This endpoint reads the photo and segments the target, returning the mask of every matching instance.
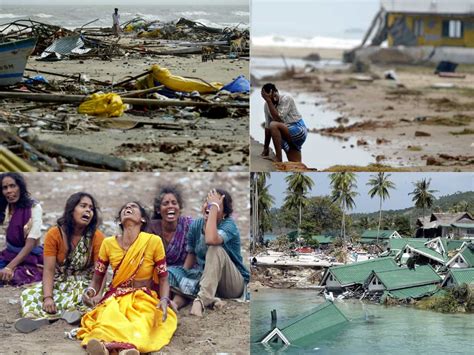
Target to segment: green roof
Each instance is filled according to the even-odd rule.
[[[466,242],[461,240],[456,240],[444,238],[441,238],[441,242],[442,242],[444,248],[447,252],[461,248],[462,244]]]
[[[409,244],[414,247],[424,247],[424,244],[430,240],[426,238],[391,238],[389,242],[389,246],[391,250],[402,250],[406,244]]]
[[[319,243],[320,244],[328,244],[333,243],[335,238],[331,236],[321,235],[315,235],[311,237],[313,240],[317,240]]]
[[[365,230],[361,236],[361,239],[377,239],[377,230]],[[379,239],[387,239],[395,232],[397,232],[394,230],[380,230],[379,235]]]
[[[278,327],[291,344],[301,346],[312,341],[314,344],[314,334],[340,324],[347,322],[348,320],[340,310],[330,301],[326,301],[325,303],[318,306],[303,314],[295,319],[293,319]]]
[[[464,250],[460,251],[461,254],[470,267],[474,267],[474,250],[469,247],[471,245],[467,245],[462,249]]]
[[[440,291],[440,288],[435,284],[426,285],[413,287],[411,287],[397,290],[387,291],[386,290],[385,294],[393,298],[400,299],[416,299],[421,298],[425,296],[430,296]]]
[[[435,260],[443,264],[445,264],[448,260],[446,255],[443,255],[425,246],[419,246],[415,247],[409,243],[408,246],[410,246],[414,249],[420,253],[418,254],[420,254]]]
[[[442,279],[434,270],[430,265],[422,265],[424,266],[419,266],[414,269],[405,268],[401,268],[385,271],[373,272],[389,291],[420,286],[430,284],[440,283]]]
[[[344,265],[332,267],[328,268],[328,273],[331,272],[332,274],[342,286],[346,286],[354,284],[363,284],[367,278],[368,278],[372,271],[380,271],[396,269],[398,266],[392,257],[385,257],[383,258],[378,258],[360,262]]]
[[[469,284],[474,284],[474,268],[465,268],[463,269],[451,269],[447,277],[452,276],[453,279],[457,285],[460,285],[464,283]]]
[[[466,223],[453,223],[452,226],[459,228],[464,228],[468,229],[469,227],[469,229],[474,228],[474,223],[470,224]]]

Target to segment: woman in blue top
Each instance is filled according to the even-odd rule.
[[[223,304],[218,297],[227,298],[236,298],[242,296],[246,284],[249,280],[249,273],[242,261],[239,230],[231,216],[232,212],[232,199],[229,193],[220,189],[214,189],[209,192],[206,200],[202,207],[203,217],[199,218],[193,222],[187,236],[187,249],[188,254],[182,267],[168,267],[170,284],[177,294],[173,299],[179,308],[187,304],[186,297],[195,298],[191,311],[192,315],[201,316],[205,307]]]

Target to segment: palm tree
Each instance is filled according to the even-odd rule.
[[[269,192],[270,185],[266,185],[267,178],[270,177],[270,173],[252,173],[251,186],[253,193],[252,206],[255,206],[252,210],[253,222],[254,245],[256,245],[257,241],[261,243],[263,240],[263,236],[265,232],[271,230],[271,219],[270,210],[274,202],[274,199]]]
[[[391,174],[384,175],[386,174],[384,172],[380,172],[376,175],[372,175],[370,180],[368,181],[367,185],[372,187],[368,193],[372,199],[375,195],[379,196],[379,218],[376,243],[377,242],[378,245],[379,237],[382,215],[382,202],[386,199],[390,197],[389,193],[389,189],[394,189],[395,185],[392,181],[388,180]]]
[[[294,173],[284,178],[288,185],[287,190],[287,195],[284,202],[285,207],[290,209],[293,208],[299,208],[298,237],[300,236],[300,230],[302,215],[302,208],[306,206],[308,202],[306,194],[311,190],[314,185],[313,180],[309,176],[302,173]]]
[[[349,172],[341,172],[339,173],[333,173],[329,175],[331,182],[332,191],[331,192],[331,197],[333,202],[337,202],[340,204],[343,214],[342,218],[341,231],[341,235],[344,241],[346,241],[345,215],[347,210],[353,209],[355,207],[355,203],[354,198],[358,195],[357,191],[352,190],[357,188],[356,179],[356,174]]]
[[[423,222],[425,217],[425,209],[433,206],[435,198],[434,194],[438,190],[429,190],[430,182],[431,184],[431,179],[427,180],[428,179],[422,179],[413,184],[416,188],[408,194],[413,196],[412,201],[415,202],[415,207],[423,209]],[[424,227],[423,229],[423,238],[424,236]]]

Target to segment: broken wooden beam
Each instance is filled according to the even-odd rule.
[[[99,167],[104,167],[110,170],[119,171],[127,171],[127,162],[121,158],[88,151],[73,147],[55,143],[35,139],[33,143],[38,149],[49,154],[61,156],[66,158]]]
[[[205,108],[210,107],[241,108],[249,108],[249,103],[225,103],[221,102],[217,103],[211,102],[201,102],[178,100],[158,100],[152,99],[130,98],[125,97],[121,100],[126,104],[147,106],[150,107],[168,107],[172,106],[181,107],[201,107]],[[31,101],[65,103],[74,104],[81,103],[87,99],[87,96],[77,95],[64,95],[22,92],[0,92],[0,97],[5,98],[22,99]]]

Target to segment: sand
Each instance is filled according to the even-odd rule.
[[[129,170],[134,171],[248,171],[248,110],[220,119],[212,119],[201,116],[197,119],[191,115],[181,115],[182,108],[168,114],[162,110],[144,112],[143,117],[126,113],[120,118],[147,120],[154,123],[178,123],[185,129],[180,131],[154,128],[149,125],[131,129],[86,128],[82,129],[76,128],[69,131],[51,129],[48,125],[41,126],[47,119],[60,120],[68,119],[85,125],[97,123],[95,118],[87,118],[76,113],[76,105],[63,105],[53,104],[49,109],[44,107],[23,113],[41,122],[29,128],[31,135],[43,140],[124,158],[129,164]],[[133,53],[119,58],[115,57],[110,60],[93,59],[75,59],[52,62],[37,61],[35,57],[29,57],[27,68],[69,75],[78,74],[86,74],[88,78],[116,83],[150,69],[153,64],[157,64],[170,70],[174,75],[201,78],[208,82],[228,83],[241,74],[249,78],[249,61],[244,58],[238,59],[229,59],[222,55],[213,61],[201,62],[201,55],[175,56],[153,56]],[[3,105],[9,112],[26,107],[23,101],[5,100]],[[63,80],[63,78],[41,73],[48,80]],[[125,44],[132,44],[138,41],[124,39]],[[80,84],[74,83],[75,88],[81,88]],[[36,73],[24,72],[32,77]],[[0,116],[6,112],[0,112]]]
[[[289,91],[305,92],[324,97],[327,101],[326,106],[341,113],[341,117],[351,119],[360,126],[340,132],[325,132],[343,138],[354,137],[358,139],[361,145],[375,156],[378,163],[397,169],[413,171],[471,171],[474,166],[473,141],[474,125],[474,106],[471,99],[474,88],[474,75],[472,66],[461,65],[457,71],[466,75],[466,79],[450,79],[438,77],[431,66],[391,65],[371,65],[368,73],[357,73],[341,70],[319,70],[301,75],[299,79],[274,80]],[[394,69],[398,77],[398,82],[384,79],[384,72],[390,69]],[[287,52],[298,59],[308,54],[308,49],[296,50],[292,49]],[[323,58],[341,59],[334,50],[320,52]],[[257,48],[251,53],[277,53],[276,48],[268,49]],[[438,83],[452,83],[455,87],[441,89],[433,88]],[[372,76],[375,80],[368,82],[358,80],[357,75]],[[278,50],[286,53],[287,48]],[[339,125],[334,121],[334,128]]]
[[[150,207],[156,191],[156,185],[174,182],[186,187],[192,184],[193,188],[183,190],[185,205],[183,214],[198,216],[201,202],[211,186],[222,186],[232,194],[234,205],[234,217],[240,229],[242,238],[242,249],[244,260],[248,261],[249,231],[249,202],[248,173],[201,173],[197,174],[135,173],[131,174],[109,173],[72,173],[64,174],[44,173],[26,174],[30,190],[34,198],[41,201],[44,212],[43,219],[45,229],[54,224],[56,219],[60,216],[65,200],[71,193],[83,190],[91,192],[97,199],[101,207],[104,222],[101,229],[108,236],[116,232],[115,215],[122,204],[131,199],[138,199]],[[250,328],[249,303],[241,303],[230,300],[222,310],[206,310],[204,318],[200,319],[189,315],[189,305],[180,311],[178,328],[170,344],[162,350],[167,353],[214,353],[219,352],[248,353]],[[13,326],[16,319],[20,317],[19,295],[22,288],[5,287],[0,289],[0,354],[28,354],[32,353],[51,354],[59,354],[82,353],[79,341],[65,339],[64,332],[74,328],[61,320],[29,334],[18,333]],[[0,241],[0,249],[4,248],[4,237]]]

